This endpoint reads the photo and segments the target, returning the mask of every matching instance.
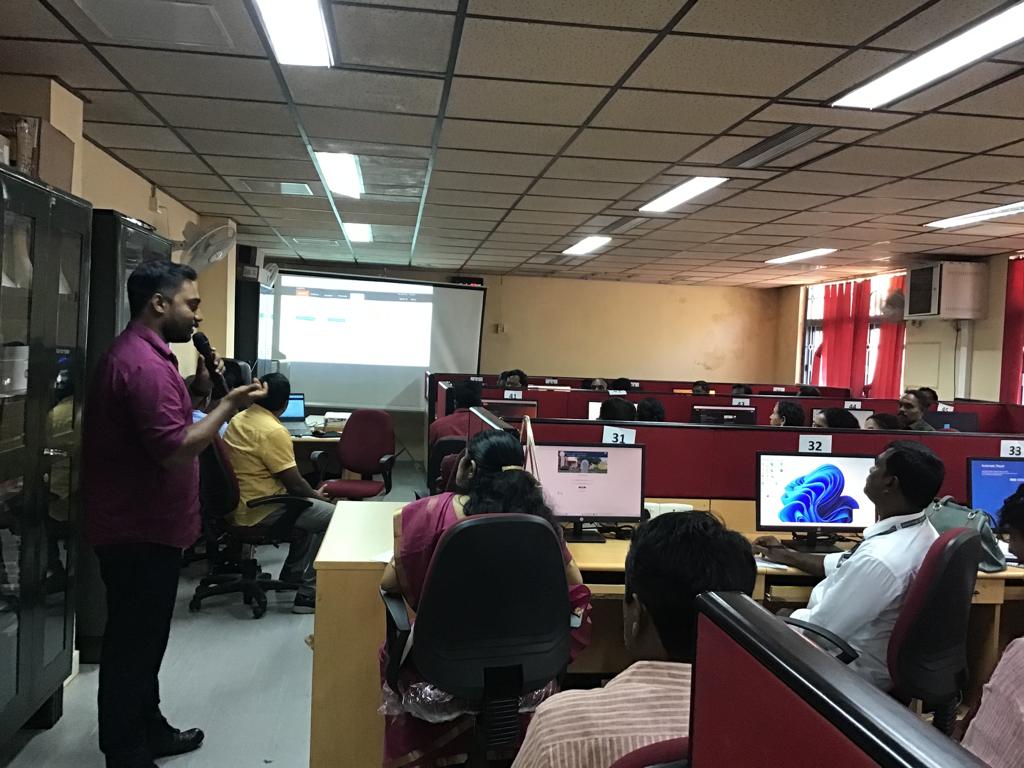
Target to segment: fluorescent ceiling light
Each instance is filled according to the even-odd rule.
[[[320,0],[255,0],[276,58],[280,64],[325,67],[333,66],[333,56],[322,7]]]
[[[354,155],[347,153],[315,152],[315,156],[329,188],[333,193],[344,196],[359,199],[364,189],[358,158]]]
[[[831,105],[835,107],[853,107],[871,109],[890,103],[900,97],[986,56],[1024,38],[1024,2],[1018,4],[971,28],[935,48],[913,58],[904,64],[856,89]]]
[[[639,212],[666,212],[711,189],[718,186],[729,179],[721,177],[695,177],[660,196],[654,200],[639,208]]]
[[[371,225],[359,223],[343,223],[343,228],[346,236],[350,242],[355,242],[364,243],[373,242],[372,230]]]
[[[595,250],[605,245],[611,241],[611,238],[607,236],[589,236],[561,252],[568,255],[583,255]]]
[[[1024,213],[1024,201],[975,212],[928,223],[924,226],[943,229],[963,226],[987,220],[1020,214]]]
[[[783,264],[803,260],[834,253],[837,249],[831,248],[819,248],[811,250],[777,258],[766,261],[765,264]]]

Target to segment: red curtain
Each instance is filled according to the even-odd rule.
[[[864,386],[870,306],[870,281],[826,285],[823,313],[820,377],[818,382],[827,386],[848,387],[852,396],[860,396]]]
[[[904,348],[906,324],[904,320],[899,322],[886,322],[881,325],[874,377],[869,388],[871,398],[897,398],[901,395],[904,355]],[[905,276],[896,276],[890,281],[889,292],[904,291]]]
[[[1005,403],[1021,403],[1022,395],[1022,355],[1024,355],[1024,259],[1009,260],[1006,290],[1002,358],[1000,384],[1000,400]]]

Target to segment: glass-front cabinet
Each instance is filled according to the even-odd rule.
[[[74,627],[74,589],[79,528],[78,489],[82,399],[84,392],[86,323],[88,305],[91,210],[87,203],[0,168],[0,430],[0,743],[29,721],[38,726],[47,726],[60,717],[62,684],[70,672]]]

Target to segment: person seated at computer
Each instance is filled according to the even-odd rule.
[[[820,391],[816,386],[802,385],[798,388],[798,397],[820,397],[821,395]]]
[[[921,387],[917,388],[907,388],[904,393],[916,393],[925,412],[927,412],[936,406],[939,400],[936,390],[930,387]]]
[[[944,464],[929,448],[916,441],[894,441],[878,456],[865,482],[864,493],[874,505],[877,522],[864,530],[862,543],[847,552],[822,555],[796,552],[785,547],[773,536],[761,537],[754,541],[755,549],[773,561],[792,566],[812,575],[826,577],[813,590],[807,608],[793,612],[792,617],[823,627],[847,641],[860,655],[849,667],[882,689],[887,691],[892,685],[887,666],[887,648],[905,594],[929,549],[938,536],[924,512],[938,493],[944,478]]]
[[[812,422],[812,427],[818,428],[837,429],[860,429],[860,423],[854,415],[847,409],[835,407],[831,408],[821,409],[814,414]]]
[[[668,512],[643,523],[633,535],[626,561],[623,615],[625,649],[636,662],[601,688],[560,692],[538,707],[512,768],[605,768],[620,757],[647,744],[688,736],[692,661],[694,657],[697,613],[694,604],[697,595],[706,591],[735,591],[751,594],[757,576],[750,545],[743,536],[726,528],[711,512]]]
[[[692,386],[692,395],[705,396],[710,394],[710,388],[707,382],[703,380],[696,380]]]
[[[443,534],[458,522],[475,514],[531,514],[553,522],[553,515],[535,478],[524,469],[524,450],[517,437],[502,431],[486,431],[472,437],[457,472],[458,492],[449,492],[408,503],[394,518],[394,556],[382,575],[381,588],[387,593],[402,596],[414,612],[417,608],[434,552]],[[398,695],[386,688],[385,698],[391,708],[402,709],[402,714],[385,716],[385,765],[420,767],[457,764],[454,758],[467,752],[469,716],[463,715],[443,722],[431,723],[415,718],[404,709]],[[573,620],[572,651],[573,657],[588,644],[590,632],[590,591],[582,582],[582,576],[563,540],[561,544],[571,608],[578,620]],[[405,690],[421,680],[407,662],[401,674]],[[381,652],[382,670],[386,668],[386,658]]]
[[[520,368],[501,372],[496,386],[511,389],[526,389],[529,385],[529,381],[527,375]]]
[[[918,390],[912,390],[907,392],[900,398],[898,416],[901,429],[916,431],[936,431],[933,426],[924,420],[923,416],[927,409],[928,396],[923,394]]]
[[[1019,768],[1024,754],[1024,638],[1018,638],[1008,645],[987,684],[975,713],[969,713],[963,725],[967,730],[961,744],[992,768]],[[1009,535],[1009,552],[1024,564],[1024,484],[1014,494],[1006,499],[999,513],[1000,531]]]
[[[661,401],[653,397],[648,397],[640,401],[636,407],[636,419],[641,421],[656,422],[664,422],[666,417],[665,408]]]
[[[630,379],[624,377],[620,377],[614,379],[608,383],[608,390],[612,391],[629,393],[632,389],[632,384]]]
[[[865,420],[864,428],[870,430],[884,430],[895,431],[901,429],[901,425],[898,417],[894,414],[882,413],[874,413]]]
[[[581,383],[581,388],[583,389],[597,391],[607,391],[609,387],[605,379],[598,378],[593,379],[584,379]]]
[[[636,405],[620,397],[612,397],[602,403],[601,406],[598,419],[602,421],[633,421],[637,419]]]
[[[776,404],[770,416],[769,421],[771,426],[780,427],[778,426],[801,427],[805,426],[806,420],[806,415],[802,406],[798,403],[792,400],[780,400]]]
[[[753,394],[753,390],[750,386],[743,384],[733,384],[731,394],[734,396],[748,396]]]
[[[481,406],[481,386],[479,382],[465,380],[454,383],[449,393],[449,397],[453,399],[454,409],[452,413],[435,419],[429,426],[428,433],[428,445],[432,445],[443,437],[460,437],[465,438],[469,435],[470,421],[470,408]]]
[[[213,388],[209,373],[201,359],[200,359],[197,366],[197,374],[185,378],[185,383],[190,395],[192,410],[193,423],[197,423],[203,420],[209,412],[212,402],[212,394]],[[223,437],[227,428],[227,421],[219,427],[218,433]]]
[[[287,494],[309,498],[312,505],[300,514],[295,523],[295,530],[304,535],[289,544],[289,551],[280,574],[280,580],[301,584],[294,601],[293,611],[297,613],[312,613],[315,606],[315,574],[313,562],[336,505],[312,487],[298,471],[290,432],[278,419],[288,405],[291,388],[289,380],[281,373],[270,373],[260,379],[268,390],[265,398],[232,418],[224,437],[230,462],[239,486],[240,501],[232,516],[233,523],[240,526],[271,525],[284,514],[283,508],[265,507],[250,509],[245,504],[250,500],[275,494]]]

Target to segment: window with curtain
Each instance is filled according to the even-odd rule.
[[[807,291],[807,299],[802,370],[804,383],[819,385],[849,387],[852,396],[896,397],[900,394],[902,383],[905,323],[885,314],[884,307],[891,292],[904,290],[904,274],[896,274],[860,280],[810,286]]]

